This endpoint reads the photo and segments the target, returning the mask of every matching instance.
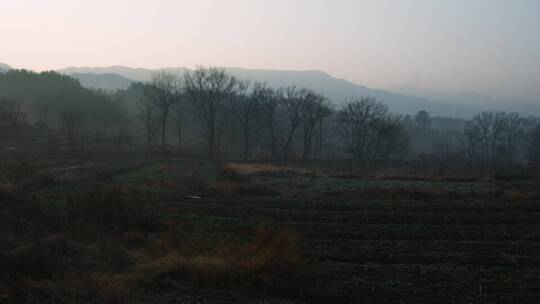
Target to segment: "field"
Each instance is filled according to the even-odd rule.
[[[54,178],[47,182],[24,183],[26,190],[3,190],[7,200],[18,200],[0,214],[4,236],[0,249],[0,258],[13,259],[12,265],[1,268],[0,301],[27,302],[37,298],[42,302],[157,303],[537,303],[540,299],[540,179],[520,176],[430,178],[387,176],[374,177],[302,167],[173,159],[148,162],[125,162],[81,164],[89,168]],[[42,216],[23,214],[19,206],[40,212]],[[57,261],[46,254],[60,256]]]

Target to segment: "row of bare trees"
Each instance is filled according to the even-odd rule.
[[[157,72],[149,84],[142,84],[145,98],[140,101],[138,119],[142,128],[146,144],[151,150],[155,147],[160,136],[162,152],[166,147],[166,136],[171,114],[177,130],[179,148],[182,143],[182,125],[186,114],[197,122],[205,137],[209,155],[215,157],[219,154],[224,131],[232,132],[241,144],[241,155],[244,160],[249,160],[254,149],[264,147],[266,155],[273,160],[290,158],[291,150],[295,150],[303,160],[323,157],[323,138],[325,134],[332,134],[334,141],[339,140],[343,145],[343,152],[364,164],[374,160],[384,160],[392,158],[403,159],[408,150],[408,138],[402,124],[401,117],[390,114],[387,107],[372,98],[349,99],[342,109],[335,111],[329,100],[322,95],[310,89],[293,86],[275,89],[262,84],[237,79],[222,69],[200,67],[192,71],[179,75],[166,72]],[[328,132],[325,128],[327,124],[337,127]]]
[[[332,114],[332,110],[329,102],[325,97],[310,90],[293,86],[279,89],[272,89],[263,84],[239,80],[222,69],[201,67],[182,76],[160,71],[154,75],[151,83],[143,85],[145,98],[140,101],[138,119],[143,130],[147,145],[151,148],[155,145],[157,133],[161,133],[161,150],[165,150],[166,135],[170,112],[174,113],[174,120],[178,134],[179,148],[182,140],[182,122],[186,113],[190,113],[198,122],[203,131],[207,142],[209,155],[215,157],[219,152],[222,136],[229,120],[233,117],[239,127],[242,144],[242,157],[247,160],[250,156],[254,134],[261,134],[260,130],[265,129],[270,145],[271,158],[288,157],[292,144],[300,129],[303,129],[303,158],[307,159],[314,155],[315,136],[318,145],[316,150],[320,154],[322,139],[322,127],[324,119]],[[276,134],[284,131],[283,140]]]
[[[509,113],[501,111],[496,112],[492,111],[486,111],[475,115],[473,119],[465,123],[463,128],[464,144],[469,163],[476,163],[484,165],[491,165],[502,161],[512,164],[516,159],[518,154],[522,153],[520,159],[531,159],[535,149],[537,149],[534,139],[534,132],[539,128],[533,119],[528,119],[523,117],[516,113]]]
[[[339,129],[340,134],[353,158],[365,166],[371,162],[378,160],[402,160],[407,156],[409,139],[407,134],[404,129],[401,116],[391,115],[387,107],[372,98],[366,97],[367,98],[352,99],[347,102],[338,114]]]

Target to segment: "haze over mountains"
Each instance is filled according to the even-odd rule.
[[[226,68],[229,72],[239,78],[262,82],[266,82],[269,86],[276,87],[294,85],[308,87],[316,90],[325,95],[338,105],[348,98],[356,96],[372,96],[388,104],[393,113],[413,114],[420,110],[426,110],[435,115],[469,118],[478,112],[484,110],[497,110],[516,111],[525,115],[540,115],[540,102],[530,102],[519,100],[512,101],[498,99],[472,92],[466,92],[453,95],[430,91],[412,87],[397,87],[386,90],[369,88],[365,86],[352,83],[346,80],[336,78],[322,71],[301,71],[265,70],[234,68]],[[131,80],[140,81],[149,81],[154,70],[141,68],[132,68],[121,66],[112,66],[110,67],[72,67],[60,70],[57,72],[68,74],[79,79],[84,86],[109,90],[113,88],[126,88]],[[180,73],[186,72],[186,68],[163,68],[162,70]]]
[[[323,94],[332,100],[334,104],[339,105],[348,98],[362,96],[372,96],[387,104],[392,112],[406,114],[413,114],[420,110],[426,110],[433,115],[468,118],[483,110],[496,110],[515,111],[524,115],[540,115],[540,102],[499,99],[472,92],[465,92],[457,94],[448,94],[427,90],[413,86],[398,86],[389,88],[385,90],[370,88],[341,79],[336,78],[322,71],[298,71],[227,68],[228,72],[239,78],[253,81],[264,82],[273,87],[281,87],[293,85],[311,88]],[[122,66],[113,66],[109,67],[73,67],[57,70],[57,72],[69,75],[79,80],[81,84],[85,87],[110,91],[127,88],[134,81],[148,82],[156,70],[143,68],[134,68]],[[177,73],[184,73],[187,68],[163,68],[162,70]],[[5,64],[0,64],[0,71],[5,71],[11,68]]]

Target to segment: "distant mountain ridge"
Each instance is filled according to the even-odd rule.
[[[272,87],[280,87],[294,85],[311,88],[325,95],[339,106],[349,97],[372,96],[387,104],[392,112],[404,114],[413,114],[420,110],[425,110],[436,116],[444,116],[468,118],[483,110],[498,110],[515,111],[525,115],[540,115],[540,103],[521,101],[510,102],[493,98],[475,93],[465,93],[452,95],[414,88],[391,88],[386,90],[369,88],[343,79],[339,79],[321,71],[297,71],[258,69],[226,68],[227,71],[238,78],[266,83]],[[75,78],[79,79],[83,86],[107,90],[123,89],[127,87],[131,81],[149,81],[153,73],[160,70],[178,73],[183,73],[189,69],[183,68],[163,68],[159,69],[133,68],[118,65],[109,67],[71,67],[59,70],[57,72],[70,75]]]
[[[73,73],[68,76],[78,79],[82,86],[89,88],[103,90],[108,91],[123,90],[127,89],[133,80],[127,78],[115,73],[105,73],[101,74],[93,73]]]
[[[540,100],[537,102],[513,98],[498,98],[471,91],[464,91],[453,94],[439,92],[431,90],[427,90],[416,86],[407,85],[388,88],[388,90],[409,96],[418,96],[416,97],[447,103],[466,104],[477,111],[490,110],[499,110],[511,112],[517,112],[525,116],[532,115],[540,116]]]

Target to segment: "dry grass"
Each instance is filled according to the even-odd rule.
[[[151,288],[157,286],[163,287],[164,281],[177,280],[194,285],[211,287],[270,290],[282,293],[297,293],[304,285],[305,268],[309,262],[304,258],[300,245],[301,236],[294,232],[285,230],[279,231],[263,228],[258,228],[255,240],[242,244],[219,243],[215,246],[193,246],[192,242],[187,241],[180,244],[173,243],[180,240],[171,227],[164,237],[166,246],[162,243],[163,249],[169,247],[164,255],[141,262],[130,272],[119,274],[106,274],[98,277],[97,284],[99,290],[100,297],[109,299],[109,303],[120,303],[116,299],[125,299],[131,289]]]

